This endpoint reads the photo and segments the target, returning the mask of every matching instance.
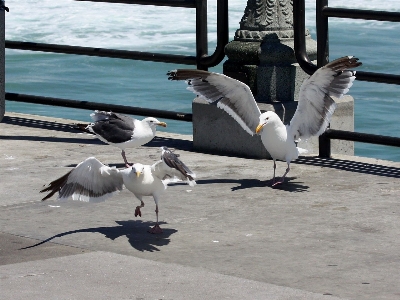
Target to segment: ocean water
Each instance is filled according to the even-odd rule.
[[[13,40],[144,51],[188,55],[195,55],[195,11],[191,9],[87,2],[68,0],[28,0],[22,1],[10,0],[5,3],[11,9],[6,15],[6,40]],[[128,60],[24,51],[6,49],[6,91],[20,93],[161,109],[191,113],[192,94],[185,90],[184,83],[167,81],[167,70],[191,66]],[[330,59],[346,55],[358,56],[364,65],[359,70],[396,74],[400,72],[400,56],[399,23],[330,18]],[[355,99],[355,131],[400,137],[400,107],[399,86],[356,81],[350,93]],[[90,121],[89,111],[6,101],[6,110],[10,111]],[[329,0],[330,6],[393,11],[400,12],[400,0],[386,0],[384,9],[381,1],[374,0],[362,1]],[[400,148],[356,143],[356,155],[400,161]],[[230,38],[232,39],[241,19],[247,0],[230,0],[229,5]],[[216,0],[208,2],[209,54],[214,52],[216,40]],[[306,25],[315,40],[315,0],[306,0]],[[192,135],[192,123],[167,120],[168,124],[166,131]],[[222,73],[222,63],[209,70]]]

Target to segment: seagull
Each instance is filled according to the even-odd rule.
[[[141,216],[141,208],[144,207],[143,196],[152,196],[156,205],[156,224],[148,231],[155,234],[163,232],[158,223],[158,204],[161,197],[166,189],[168,184],[172,182],[184,181],[192,187],[196,184],[195,180],[196,176],[178,157],[178,155],[174,153],[166,147],[161,147],[161,159],[152,165],[145,165],[140,163],[136,163],[129,167],[121,170],[114,167],[106,166],[94,157],[90,157],[80,163],[65,175],[53,181],[39,192],[50,192],[41,201],[47,200],[58,192],[58,200],[67,200],[70,196],[74,200],[89,202],[101,202],[121,191],[124,186],[138,198],[141,204],[135,208],[135,217]]]
[[[308,151],[300,148],[295,145],[301,139],[306,139],[312,136],[319,136],[326,130],[337,105],[331,96],[340,98],[348,92],[354,81],[356,72],[348,69],[357,67],[362,64],[359,59],[352,56],[346,56],[335,60],[318,69],[315,73],[303,82],[299,94],[298,106],[289,124],[285,126],[277,114],[272,111],[261,113],[250,89],[246,84],[222,74],[198,70],[183,69],[173,70],[167,73],[169,80],[186,80],[189,90],[225,111],[237,121],[243,129],[251,135],[260,134],[263,145],[270,154],[274,163],[274,173],[272,181],[272,186],[283,183],[286,176],[290,170],[291,161],[297,159],[300,154]],[[275,179],[276,160],[286,161],[287,169],[280,180]]]
[[[155,137],[157,125],[164,127],[168,126],[165,122],[161,122],[155,118],[151,117],[146,118],[140,121],[129,116],[121,114],[96,110],[95,112],[90,115],[94,122],[89,124],[75,124],[81,130],[95,135],[102,141],[106,143],[117,147],[121,149],[121,154],[124,160],[126,167],[130,166],[126,158],[125,151],[126,148],[133,148],[141,146],[149,142]]]

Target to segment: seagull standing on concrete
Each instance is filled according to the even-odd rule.
[[[122,170],[104,165],[94,157],[90,157],[80,163],[73,169],[63,176],[53,181],[45,188],[39,192],[51,192],[42,199],[42,201],[47,200],[57,192],[59,192],[58,199],[65,200],[70,197],[74,200],[89,202],[101,202],[112,196],[122,190],[124,186],[140,200],[141,205],[136,207],[135,212],[135,216],[141,216],[141,208],[144,207],[143,196],[153,196],[156,206],[156,225],[148,231],[151,233],[163,233],[158,222],[158,204],[161,197],[170,182],[185,181],[192,187],[196,184],[195,179],[196,175],[173,153],[166,147],[162,147],[161,159],[152,165],[144,165],[140,163],[136,163]]]
[[[77,124],[77,127],[82,130],[96,135],[100,140],[106,143],[117,147],[121,149],[121,154],[124,160],[125,165],[128,167],[130,166],[126,158],[125,151],[126,148],[133,148],[141,146],[149,142],[155,137],[157,125],[164,127],[167,127],[166,123],[160,121],[155,118],[151,117],[146,118],[140,121],[126,115],[96,110],[95,112],[90,115],[94,122],[89,124]]]
[[[298,105],[290,124],[285,126],[276,113],[272,111],[261,113],[249,87],[244,83],[224,75],[200,70],[174,70],[167,73],[170,80],[186,80],[189,85],[188,89],[211,103],[224,110],[236,120],[244,130],[250,134],[261,134],[261,139],[266,149],[270,154],[274,162],[274,174],[272,182],[273,186],[284,182],[285,177],[290,170],[290,162],[298,158],[299,154],[307,151],[296,146],[296,142],[302,138],[306,139],[312,136],[319,136],[325,131],[337,106],[331,96],[340,97],[347,93],[354,81],[356,72],[347,70],[361,65],[357,58],[350,56],[346,56],[333,61],[319,69],[309,78],[304,81],[300,89]],[[283,176],[279,181],[275,180],[276,159],[286,161],[288,166]]]

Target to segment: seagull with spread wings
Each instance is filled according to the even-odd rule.
[[[296,146],[296,142],[302,139],[306,139],[312,136],[319,136],[326,130],[337,105],[331,96],[340,98],[348,92],[354,81],[356,72],[348,69],[357,67],[361,65],[357,58],[350,56],[346,56],[335,60],[320,68],[309,78],[304,81],[300,89],[298,105],[294,115],[289,124],[285,126],[277,114],[273,111],[261,112],[254,98],[250,89],[246,84],[222,74],[214,73],[200,70],[180,69],[167,72],[170,80],[186,80],[189,90],[225,111],[235,119],[245,131],[251,135],[260,134],[263,145],[270,154],[274,163],[274,173],[272,182],[273,186],[284,182],[285,177],[290,170],[290,162],[298,158],[299,154],[307,151]],[[286,161],[288,167],[280,180],[276,181],[275,176],[276,160]]]
[[[79,129],[97,136],[102,141],[108,144],[113,145],[121,149],[121,154],[124,160],[126,167],[130,166],[127,160],[125,152],[125,148],[133,148],[141,146],[151,141],[155,137],[156,131],[156,125],[164,127],[168,126],[165,122],[161,122],[153,117],[148,117],[142,120],[139,120],[126,115],[111,112],[99,111],[97,110],[89,116],[93,119],[93,123],[87,124],[76,124]]]
[[[158,205],[159,201],[170,182],[185,181],[191,186],[196,185],[195,179],[196,175],[172,152],[166,147],[162,147],[161,159],[152,165],[144,165],[140,163],[136,163],[122,170],[104,165],[94,157],[90,157],[80,163],[73,169],[63,176],[53,181],[45,188],[39,192],[51,192],[42,199],[43,201],[48,199],[58,192],[58,199],[65,200],[70,197],[74,200],[89,202],[101,202],[112,196],[122,190],[124,186],[138,198],[141,203],[135,210],[135,216],[141,216],[141,208],[144,207],[143,196],[153,196],[156,206],[156,225],[148,231],[151,233],[163,233],[158,222]]]

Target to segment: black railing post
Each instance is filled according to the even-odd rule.
[[[207,26],[207,0],[197,0],[196,3],[196,51],[197,69],[208,70],[208,67],[201,63],[201,58],[208,55],[208,39],[207,35],[208,31]]]
[[[294,45],[295,55],[296,59],[300,66],[307,74],[312,75],[317,69],[310,59],[307,54],[305,34],[306,30],[305,25],[305,0],[298,0],[293,2],[293,19],[294,41]]]
[[[6,9],[8,12],[8,8],[5,5],[5,1],[1,0],[0,3],[0,122],[4,116],[5,112],[5,45],[5,13]]]
[[[217,65],[224,59],[225,55],[225,47],[229,42],[229,29],[228,6],[228,0],[217,0],[217,39],[216,48],[213,54],[209,56],[205,56],[201,57],[201,61],[200,64],[208,67],[212,67]]]
[[[328,21],[328,17],[324,15],[324,8],[328,6],[328,0],[320,0],[316,2],[316,19],[317,41],[317,64],[318,68],[319,68],[327,64],[329,60],[329,36]],[[330,138],[323,134],[318,138],[319,146],[319,157],[323,157],[327,158],[331,157],[331,142]]]
[[[328,21],[328,17],[324,13],[324,8],[328,6],[328,0],[320,0],[316,2],[316,20],[317,42],[317,63],[318,69],[328,63],[329,59],[329,38]]]
[[[328,134],[324,133],[321,136],[320,135],[318,140],[319,144],[319,157],[328,158],[332,157],[331,156],[331,139],[326,135]]]

